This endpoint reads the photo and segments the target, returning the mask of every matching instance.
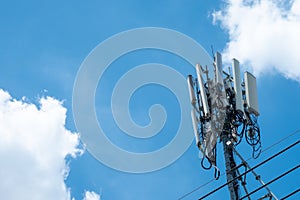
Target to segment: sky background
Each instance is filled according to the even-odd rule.
[[[143,174],[134,174],[117,171],[104,165],[85,150],[80,140],[73,120],[72,107],[72,91],[77,72],[81,64],[88,54],[101,42],[117,33],[134,28],[149,27],[160,27],[172,29],[188,35],[202,45],[207,52],[211,53],[211,46],[223,54],[225,67],[233,56],[240,61],[243,69],[248,70],[256,75],[259,95],[261,138],[263,150],[300,128],[299,116],[300,112],[300,69],[299,64],[300,0],[288,1],[245,1],[237,0],[215,1],[194,0],[180,1],[140,1],[134,0],[126,1],[68,1],[7,1],[1,0],[0,5],[0,169],[0,199],[84,199],[89,200],[100,199],[178,199],[199,186],[213,179],[213,170],[204,171],[201,167],[196,146],[192,144],[182,157],[171,165],[161,170]],[[134,121],[142,126],[149,123],[148,109],[152,104],[159,103],[165,106],[168,117],[165,126],[158,135],[148,140],[140,140],[128,137],[115,125],[110,108],[110,95],[115,83],[121,75],[139,64],[154,62],[165,64],[180,72],[184,76],[195,73],[193,67],[180,58],[162,51],[142,50],[123,56],[115,61],[105,73],[99,84],[96,95],[97,116],[109,138],[117,145],[129,151],[138,152],[152,151],[163,146],[175,136],[180,120],[180,111],[176,97],[166,88],[155,85],[147,85],[134,93],[130,102],[130,110]],[[298,146],[256,170],[266,182],[298,164],[300,159]],[[300,184],[300,172],[299,169],[269,187],[278,197],[282,197],[298,188]],[[257,160],[249,159],[249,164],[253,166],[299,139],[299,132],[264,153]],[[184,199],[196,199],[225,182],[224,174],[220,179],[190,194]],[[244,141],[237,147],[245,158],[251,157],[251,149]],[[225,172],[221,144],[218,144],[218,163],[221,173]],[[228,195],[226,187],[207,199],[225,199]],[[248,173],[248,187],[250,191],[261,185]],[[263,190],[254,197],[258,198],[267,193]],[[289,199],[300,199],[299,193]]]

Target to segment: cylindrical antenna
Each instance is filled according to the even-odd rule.
[[[199,148],[200,143],[200,139],[198,131],[198,123],[199,123],[197,118],[195,109],[193,108],[191,111],[191,116],[193,124],[194,133],[195,137],[196,144]]]
[[[197,99],[196,101],[196,98],[194,88],[194,84],[192,75],[188,75],[187,80],[189,91],[191,104],[195,107]]]
[[[200,89],[201,101],[203,108],[204,112],[204,116],[208,116],[210,112],[209,113],[209,108],[207,98],[205,89],[204,82],[202,74],[203,74],[201,67],[198,63],[196,66],[196,69],[197,75],[199,87]]]
[[[222,72],[223,71],[222,68],[222,57],[220,53],[218,52],[216,52],[216,71],[215,73],[216,77],[216,81],[217,83],[221,83],[221,84],[223,83]]]

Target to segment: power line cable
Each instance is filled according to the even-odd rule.
[[[244,199],[260,190],[264,188],[268,185],[274,182],[287,175],[293,171],[299,168],[300,166],[300,164],[298,164],[298,165],[294,167],[280,175],[270,181],[266,183],[265,184],[265,185],[259,187],[248,194],[240,198],[240,200]]]
[[[297,134],[298,133],[300,133],[300,129],[297,129],[297,130],[286,136],[274,143],[266,148],[262,150],[261,154],[267,151],[268,151],[277,145],[281,143],[291,137]],[[250,158],[246,159],[247,162],[255,158],[251,157],[248,157]]]
[[[279,200],[284,200],[296,194],[296,193],[300,192],[300,188],[298,188],[298,189],[290,193],[284,197]]]
[[[247,167],[250,171],[251,169],[251,171],[255,177],[255,179],[261,183],[262,185],[266,185],[265,184],[261,178],[261,176],[259,175],[253,170],[252,169],[250,166],[243,158],[234,147],[233,150],[234,150],[236,155],[240,158],[245,167]],[[272,197],[276,200],[278,200],[278,199],[270,189],[266,186],[265,187],[266,189],[271,196]],[[246,194],[248,194],[247,192]]]
[[[275,146],[281,143],[291,137],[297,134],[298,133],[300,133],[300,129],[297,129],[297,130],[286,136],[269,146],[263,150],[262,150],[261,154],[265,152],[270,150],[271,149]],[[185,194],[179,198],[177,199],[180,200],[181,200],[193,193],[202,188],[206,186],[215,181],[214,177],[213,179],[212,179],[205,183],[197,187],[191,191]],[[254,157],[249,157],[251,158],[246,159],[246,161],[252,160],[253,158]],[[225,175],[225,172],[224,172],[219,176],[221,177]]]
[[[283,138],[269,146],[263,150],[262,149],[262,153],[269,150],[270,149],[284,141],[289,138],[300,132],[300,129],[297,130]],[[250,157],[251,158],[247,160],[247,161],[254,158]]]
[[[255,166],[251,169],[249,169],[240,175],[231,180],[227,182],[215,189],[205,195],[198,199],[200,200],[205,198],[209,196],[219,190],[226,186],[237,179],[248,173],[262,165],[278,156],[279,155],[283,153],[289,149],[300,143],[300,140],[297,141],[291,145],[287,147],[279,152],[268,158]]]

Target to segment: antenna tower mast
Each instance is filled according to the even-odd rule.
[[[232,76],[230,68],[228,73],[222,70],[222,58],[221,54],[217,52],[214,57],[213,70],[209,70],[207,66],[196,65],[196,72],[197,76],[195,79],[192,75],[188,75],[187,79],[191,103],[193,107],[191,114],[196,142],[197,146],[203,155],[201,164],[204,169],[209,169],[213,167],[215,170],[215,178],[218,179],[220,175],[216,160],[216,145],[218,138],[222,142],[225,161],[227,182],[231,200],[236,200],[240,199],[240,184],[248,195],[245,179],[239,177],[239,168],[242,166],[250,168],[244,159],[241,164],[236,166],[235,155],[237,151],[235,148],[241,141],[244,136],[247,142],[252,148],[252,157],[257,158],[261,152],[260,131],[257,121],[259,114],[258,100],[256,84],[256,79],[250,72],[245,72],[243,83],[241,79],[239,61],[235,59],[232,60]],[[277,199],[270,190],[266,187],[268,191],[268,197]],[[257,176],[260,182],[264,185],[259,176]]]

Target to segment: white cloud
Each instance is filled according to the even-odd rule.
[[[86,191],[85,194],[84,200],[100,200],[100,195],[97,194],[97,193],[89,191]]]
[[[65,159],[68,154],[74,157],[83,151],[78,148],[79,137],[77,133],[72,133],[65,128],[66,110],[60,101],[50,97],[40,99],[40,107],[33,104],[24,102],[24,100],[15,100],[6,92],[0,89],[0,164],[0,198],[12,200],[22,199],[41,200],[65,200],[70,199],[70,189],[67,188],[64,181],[68,172],[68,167]]]
[[[228,62],[233,58],[237,58],[246,68],[250,68],[256,75],[278,72],[282,74],[286,77],[300,81],[300,58],[299,54],[300,50],[300,0],[287,1],[281,0],[227,0],[224,9],[213,13],[215,23],[220,22],[223,29],[227,31],[229,35],[229,40],[223,52],[224,60]]]

